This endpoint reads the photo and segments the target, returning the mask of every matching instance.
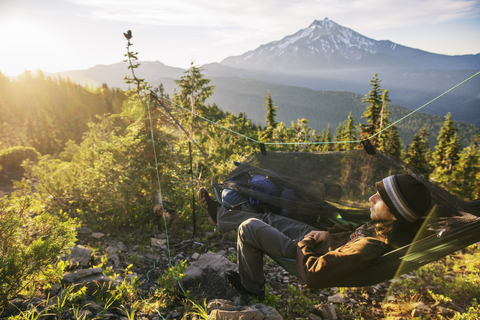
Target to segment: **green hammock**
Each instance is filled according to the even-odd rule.
[[[347,287],[357,287],[368,286],[383,282],[409,272],[463,248],[480,240],[480,218],[479,201],[466,202],[454,196],[425,178],[418,172],[396,159],[377,151],[375,155],[368,154],[363,150],[354,150],[341,152],[301,153],[270,152],[266,155],[257,154],[244,163],[238,165],[222,184],[214,186],[217,198],[221,203],[221,190],[227,188],[249,197],[259,199],[275,208],[285,208],[292,214],[301,213],[305,216],[315,216],[318,222],[328,222],[343,223],[350,222],[361,223],[368,219],[368,196],[376,192],[374,183],[392,174],[408,173],[430,189],[435,208],[425,220],[421,234],[417,235],[417,240],[408,245],[386,253],[375,260],[352,279],[340,285]],[[297,198],[286,198],[265,193],[260,190],[253,190],[244,180],[245,175],[261,174],[268,177],[281,190],[286,189],[295,191]],[[294,259],[271,255],[269,256],[291,274],[299,276]]]

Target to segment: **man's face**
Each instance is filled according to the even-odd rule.
[[[381,221],[389,221],[396,220],[395,216],[393,215],[384,202],[380,196],[378,192],[376,194],[372,195],[369,199],[370,203],[371,203],[370,207],[370,211],[371,211],[370,217],[372,220]]]

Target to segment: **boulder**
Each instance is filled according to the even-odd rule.
[[[232,301],[223,299],[214,299],[207,304],[207,311],[210,312],[209,317],[210,320],[217,319],[231,319],[254,320],[281,320],[282,318],[278,312],[273,308],[259,303],[248,306],[235,306]]]
[[[344,304],[346,301],[346,299],[344,295],[342,294],[334,294],[336,295],[330,296],[328,298],[328,302],[331,303],[340,304]]]
[[[166,239],[152,238],[151,239],[151,246],[166,249],[166,245],[167,241]]]
[[[65,254],[61,259],[64,261],[66,261],[72,266],[88,267],[91,260],[92,252],[92,250],[84,247],[85,246],[79,245],[75,245],[71,250],[70,254]]]
[[[111,280],[103,274],[102,268],[92,268],[90,269],[83,269],[64,275],[63,279],[66,283],[71,284],[87,283],[96,281],[99,282],[108,282]]]
[[[327,303],[322,303],[322,315],[323,319],[328,320],[336,320],[337,318],[335,307],[335,305],[330,303],[326,304]]]
[[[185,277],[181,281],[183,287],[191,291],[195,294],[203,295],[206,299],[208,301],[213,299],[222,298],[233,301],[236,305],[246,304],[248,301],[248,297],[239,293],[228,286],[224,279],[224,272],[227,270],[234,270],[238,271],[237,265],[231,262],[223,256],[217,254],[212,252],[207,252],[191,265],[184,272]]]
[[[91,235],[91,237],[98,239],[100,239],[105,236],[105,234],[98,232],[93,232]]]

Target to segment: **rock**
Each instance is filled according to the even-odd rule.
[[[330,304],[322,303],[322,315],[323,319],[327,320],[336,320],[337,318],[335,307],[335,305],[334,304]]]
[[[91,260],[92,250],[88,249],[81,245],[75,245],[71,250],[70,254],[68,254],[64,255],[61,259],[64,261],[66,261],[72,266],[88,267]]]
[[[87,301],[88,309],[90,310],[94,312],[94,313],[98,313],[103,310],[103,307],[99,305],[93,301],[89,301],[88,303]]]
[[[342,294],[336,294],[332,296],[329,296],[328,298],[328,302],[331,303],[340,304],[344,304],[346,301],[345,296]]]
[[[251,309],[244,310],[240,311],[228,311],[215,309],[210,313],[209,318],[211,320],[227,320],[231,319],[252,320],[262,320],[264,319],[264,315],[259,310]]]
[[[108,255],[108,259],[112,260],[114,264],[115,268],[120,268],[121,266],[120,258],[119,257],[117,253],[113,253],[113,254]]]
[[[32,300],[29,301],[27,308],[30,309],[38,307],[42,307],[44,305],[45,301],[39,297],[35,296]]]
[[[317,305],[312,306],[310,312],[318,316],[321,316],[322,314],[322,308],[321,304],[317,304]]]
[[[9,304],[16,310],[17,308],[22,310],[26,308],[28,304],[28,300],[27,300],[20,298],[16,298],[10,301],[9,300]]]
[[[322,318],[312,313],[310,313],[308,317],[309,320],[322,320]]]
[[[112,314],[114,313],[107,312],[103,315],[103,319],[116,319],[116,315]]]
[[[89,310],[81,310],[79,313],[79,319],[90,319],[92,315],[92,312]]]
[[[53,284],[48,291],[48,292],[51,297],[56,295],[60,290],[61,288],[61,284]]]
[[[438,313],[442,315],[449,316],[453,315],[455,312],[456,311],[440,306],[436,306],[436,309]]]
[[[263,305],[264,304],[259,304],[255,306],[262,312],[262,313],[264,317],[264,320],[281,320],[283,319],[279,313],[278,314],[277,310],[272,307]]]
[[[413,304],[413,307],[418,310],[422,312],[430,312],[431,310],[431,308],[426,305],[422,302],[417,302]]]
[[[92,233],[92,230],[86,227],[83,227],[77,230],[78,235],[79,234],[88,234]]]
[[[208,319],[256,319],[263,320],[261,319],[276,320],[282,320],[282,318],[277,311],[273,308],[259,303],[249,306],[235,306],[232,301],[223,299],[214,299],[209,301],[207,305],[207,310],[210,314]]]
[[[166,248],[167,239],[163,239],[151,238],[151,246],[156,247],[162,248]]]
[[[117,244],[117,246],[118,250],[122,251],[126,251],[127,249],[124,243],[119,241]]]
[[[212,252],[207,252],[196,261],[189,266],[187,270],[184,271],[185,277],[181,280],[183,288],[190,290],[194,293],[202,295],[209,301],[216,298],[221,297],[232,301],[238,305],[244,304],[248,301],[248,297],[241,294],[228,286],[224,279],[224,272],[227,270],[238,270],[237,265],[231,262],[223,256],[217,254]]]
[[[174,311],[169,314],[173,317],[171,318],[178,318],[182,316],[182,313],[181,313],[177,311]]]
[[[194,260],[198,260],[199,256],[200,256],[199,253],[196,252],[190,257]]]
[[[119,251],[117,247],[115,246],[111,246],[113,245],[109,246],[106,249],[105,247],[105,252],[110,255],[114,254],[112,253],[117,253]]]
[[[111,280],[103,274],[103,270],[100,268],[92,268],[90,269],[82,269],[69,274],[65,274],[63,280],[69,284],[75,283],[76,284],[81,283],[85,283],[97,281],[109,282]]]
[[[91,237],[98,239],[100,239],[105,236],[105,234],[98,232],[93,232],[91,235]]]
[[[240,310],[239,307],[235,306],[232,304],[233,302],[229,300],[219,299],[214,299],[210,301],[209,301],[207,305],[207,311],[211,311],[215,309],[217,309],[227,311],[236,311]]]

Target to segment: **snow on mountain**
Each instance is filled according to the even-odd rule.
[[[310,26],[280,40],[271,42],[239,56],[228,57],[221,62],[222,65],[239,68],[288,72],[316,71],[342,68],[371,67],[397,67],[420,68],[449,69],[470,69],[474,65],[480,65],[480,55],[472,56],[448,56],[435,54],[403,46],[387,40],[377,41],[364,36],[348,28],[342,26],[326,18],[321,21],[315,20]]]

